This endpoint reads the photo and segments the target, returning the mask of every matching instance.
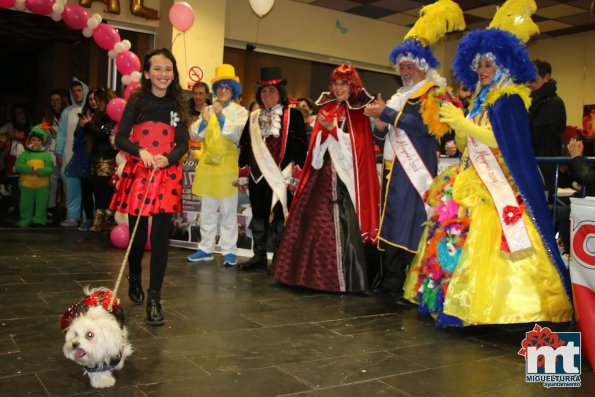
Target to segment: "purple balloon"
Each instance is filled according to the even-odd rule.
[[[114,98],[109,101],[106,111],[109,117],[117,123],[119,123],[126,104],[126,101],[122,98]]]
[[[113,49],[116,43],[120,41],[120,37],[116,29],[111,26],[104,23],[102,23],[93,30],[93,37],[98,46],[99,46],[103,49],[108,51]]]
[[[81,30],[87,26],[87,22],[89,18],[89,14],[85,8],[77,4],[68,4],[64,6],[64,10],[62,14],[62,18],[66,25],[73,29],[77,30]]]
[[[124,51],[117,55],[116,60],[116,66],[119,72],[123,75],[129,75],[134,72],[140,70],[140,60],[134,52],[130,51]]]
[[[124,224],[120,224],[115,226],[112,230],[110,234],[110,239],[113,245],[118,248],[126,248],[128,245],[130,237],[129,234],[129,229],[128,225]]]

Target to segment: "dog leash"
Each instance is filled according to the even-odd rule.
[[[150,175],[146,190],[144,194],[138,216],[130,238],[120,270],[113,291],[112,296],[109,303],[108,311],[112,311],[111,310],[121,282],[131,249],[140,221],[140,217],[144,208],[145,202],[149,192],[151,184],[154,178],[155,173],[158,168],[154,167]]]

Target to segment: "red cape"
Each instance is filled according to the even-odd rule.
[[[379,217],[378,209],[379,203],[379,180],[377,172],[373,140],[373,135],[369,118],[363,115],[363,106],[357,109],[345,105],[346,126],[351,138],[352,148],[352,156],[355,170],[354,181],[356,195],[354,205],[359,221],[361,235],[363,243],[373,243],[377,238]],[[312,133],[307,157],[304,165],[304,169],[293,203],[298,202],[300,194],[308,180],[312,169],[312,152],[318,135],[327,130],[316,120]],[[337,106],[336,98],[320,106],[319,111],[331,112],[336,110]]]

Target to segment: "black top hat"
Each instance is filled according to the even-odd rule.
[[[280,67],[262,67],[260,70],[260,81],[257,82],[258,85],[264,86],[268,86],[280,84],[286,85],[287,80],[282,78],[281,71]]]

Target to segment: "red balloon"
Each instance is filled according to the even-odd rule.
[[[192,7],[188,3],[184,2],[177,2],[172,5],[169,11],[169,19],[174,27],[182,32],[186,31],[193,25],[195,17]]]
[[[25,4],[27,9],[36,14],[43,15],[48,15],[52,13],[53,1],[51,0],[25,0]]]
[[[64,10],[62,14],[62,18],[66,25],[73,29],[81,30],[87,26],[87,22],[89,18],[89,14],[85,8],[77,4],[67,4],[64,6]]]
[[[106,110],[109,117],[117,123],[119,123],[126,104],[125,100],[121,98],[114,98],[108,102]]]
[[[113,49],[116,43],[120,41],[120,37],[116,29],[111,26],[104,23],[102,23],[93,30],[93,37],[98,46],[99,46],[103,49],[108,51]]]
[[[140,60],[134,52],[130,51],[124,51],[117,55],[116,60],[116,66],[119,72],[123,75],[129,75],[134,72],[140,70]]]
[[[16,2],[15,0],[0,0],[0,8],[9,8],[14,6]]]
[[[113,245],[118,248],[127,248],[130,238],[129,233],[129,229],[128,225],[124,224],[119,224],[114,227],[110,233],[110,239]]]
[[[126,86],[124,93],[124,99],[127,100],[128,100],[131,94],[139,87],[140,87],[140,83],[132,81],[134,82],[132,82]]]

